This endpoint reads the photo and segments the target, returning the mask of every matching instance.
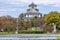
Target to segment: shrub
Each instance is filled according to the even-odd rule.
[[[46,31],[42,30],[33,30],[35,31],[29,30],[19,30],[19,33],[27,33],[25,34],[31,33],[35,33],[33,34],[39,33],[37,34],[42,33],[46,33]]]

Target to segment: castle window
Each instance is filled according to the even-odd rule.
[[[40,15],[39,16],[40,18]]]
[[[28,15],[25,16],[28,17]]]

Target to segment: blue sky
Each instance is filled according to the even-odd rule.
[[[60,12],[60,1],[58,0],[0,0],[0,16],[4,16],[9,15],[13,17],[18,17],[18,15],[22,13],[26,13],[26,11],[28,7],[28,5],[32,3],[33,2],[37,5],[37,9],[38,8],[40,13],[45,14],[46,14],[52,11],[56,11]]]

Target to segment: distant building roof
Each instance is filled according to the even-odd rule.
[[[29,12],[31,13],[27,13],[24,15],[40,15],[42,13],[33,13]]]
[[[38,5],[36,5],[32,2],[29,6],[29,7],[34,6],[36,7]]]

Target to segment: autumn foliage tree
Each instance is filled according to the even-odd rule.
[[[59,26],[60,24],[60,13],[55,11],[54,12],[50,12],[50,13],[44,16],[45,24],[51,26],[53,26],[53,23],[56,24],[56,27],[59,28],[58,24]]]
[[[46,24],[50,24],[53,23],[57,24],[60,23],[60,13],[59,13],[55,11],[53,12],[51,12],[45,16],[45,20]]]
[[[13,26],[13,20],[14,18],[10,16],[3,16],[1,17],[0,18],[0,22],[1,26],[4,30],[5,32],[5,30],[9,32],[10,31],[13,29],[14,29]]]

